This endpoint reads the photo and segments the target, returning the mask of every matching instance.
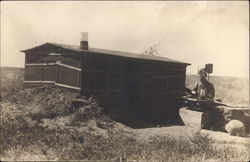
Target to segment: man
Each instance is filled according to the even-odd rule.
[[[194,89],[193,90],[194,95],[196,96],[198,100],[213,100],[215,95],[215,90],[213,84],[206,80],[207,75],[207,71],[206,73],[205,69],[201,69],[198,73],[199,75],[199,79],[200,79],[199,83],[196,83],[196,85]]]
[[[215,94],[215,90],[213,84],[206,80],[207,74],[207,73],[204,68],[198,71],[199,77],[199,82],[197,83],[196,84],[193,90],[186,88],[187,96],[189,99],[186,101],[185,102],[189,109],[201,111],[205,111],[211,109],[212,106],[213,108],[213,101]],[[193,100],[190,98],[195,98],[198,100]]]

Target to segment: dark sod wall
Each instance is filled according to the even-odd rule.
[[[84,70],[82,74],[82,95],[92,95],[96,96],[101,104],[108,108],[110,112],[120,114],[120,120],[123,116],[125,119],[147,120],[155,123],[166,122],[170,122],[176,118],[178,118],[178,103],[177,98],[183,93],[185,82],[186,65],[172,64],[163,62],[139,60],[135,59],[113,56],[94,54],[88,54],[83,62]]]

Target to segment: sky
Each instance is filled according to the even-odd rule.
[[[77,1],[73,2],[65,1],[32,1],[11,1],[9,2],[5,1],[1,3],[1,66],[18,67],[24,67],[24,54],[20,51],[26,49],[48,42],[62,43],[66,44],[79,45],[81,32],[88,32],[88,39],[90,47],[124,51],[140,53],[154,44],[159,44],[158,53],[161,56],[180,61],[192,64],[187,67],[187,74],[196,74],[198,68],[202,68],[208,63],[212,63],[214,67],[214,71],[212,75],[223,76],[249,77],[249,6],[248,1],[136,1],[108,1],[104,2],[92,1]]]

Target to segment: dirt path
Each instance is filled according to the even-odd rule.
[[[186,126],[171,126],[167,127],[151,128],[140,129],[136,129],[134,130],[136,133],[138,139],[147,141],[150,138],[148,137],[159,136],[170,136],[178,138],[192,136],[192,134],[198,131],[199,130]],[[219,143],[223,143],[228,142],[238,144],[250,144],[250,138],[242,137],[230,136],[229,134],[222,132],[218,132],[207,130],[203,130],[202,128],[201,133],[205,133],[210,135],[209,136],[217,142]]]

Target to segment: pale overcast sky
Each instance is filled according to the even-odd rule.
[[[25,49],[47,42],[55,42],[75,45],[79,45],[80,37],[80,32],[89,32],[89,45],[92,47],[134,52],[141,52],[156,43],[160,43],[159,53],[162,56],[193,64],[187,68],[187,74],[196,73],[198,66],[201,68],[207,63],[214,63],[214,75],[248,77],[249,73],[249,6],[248,1],[177,1],[142,1],[134,2],[130,1],[114,2],[109,1],[103,2],[92,1],[82,2],[53,1],[33,2],[24,1],[18,2],[14,1],[10,2],[5,1],[1,3],[1,66],[24,67],[24,54],[19,51]]]

